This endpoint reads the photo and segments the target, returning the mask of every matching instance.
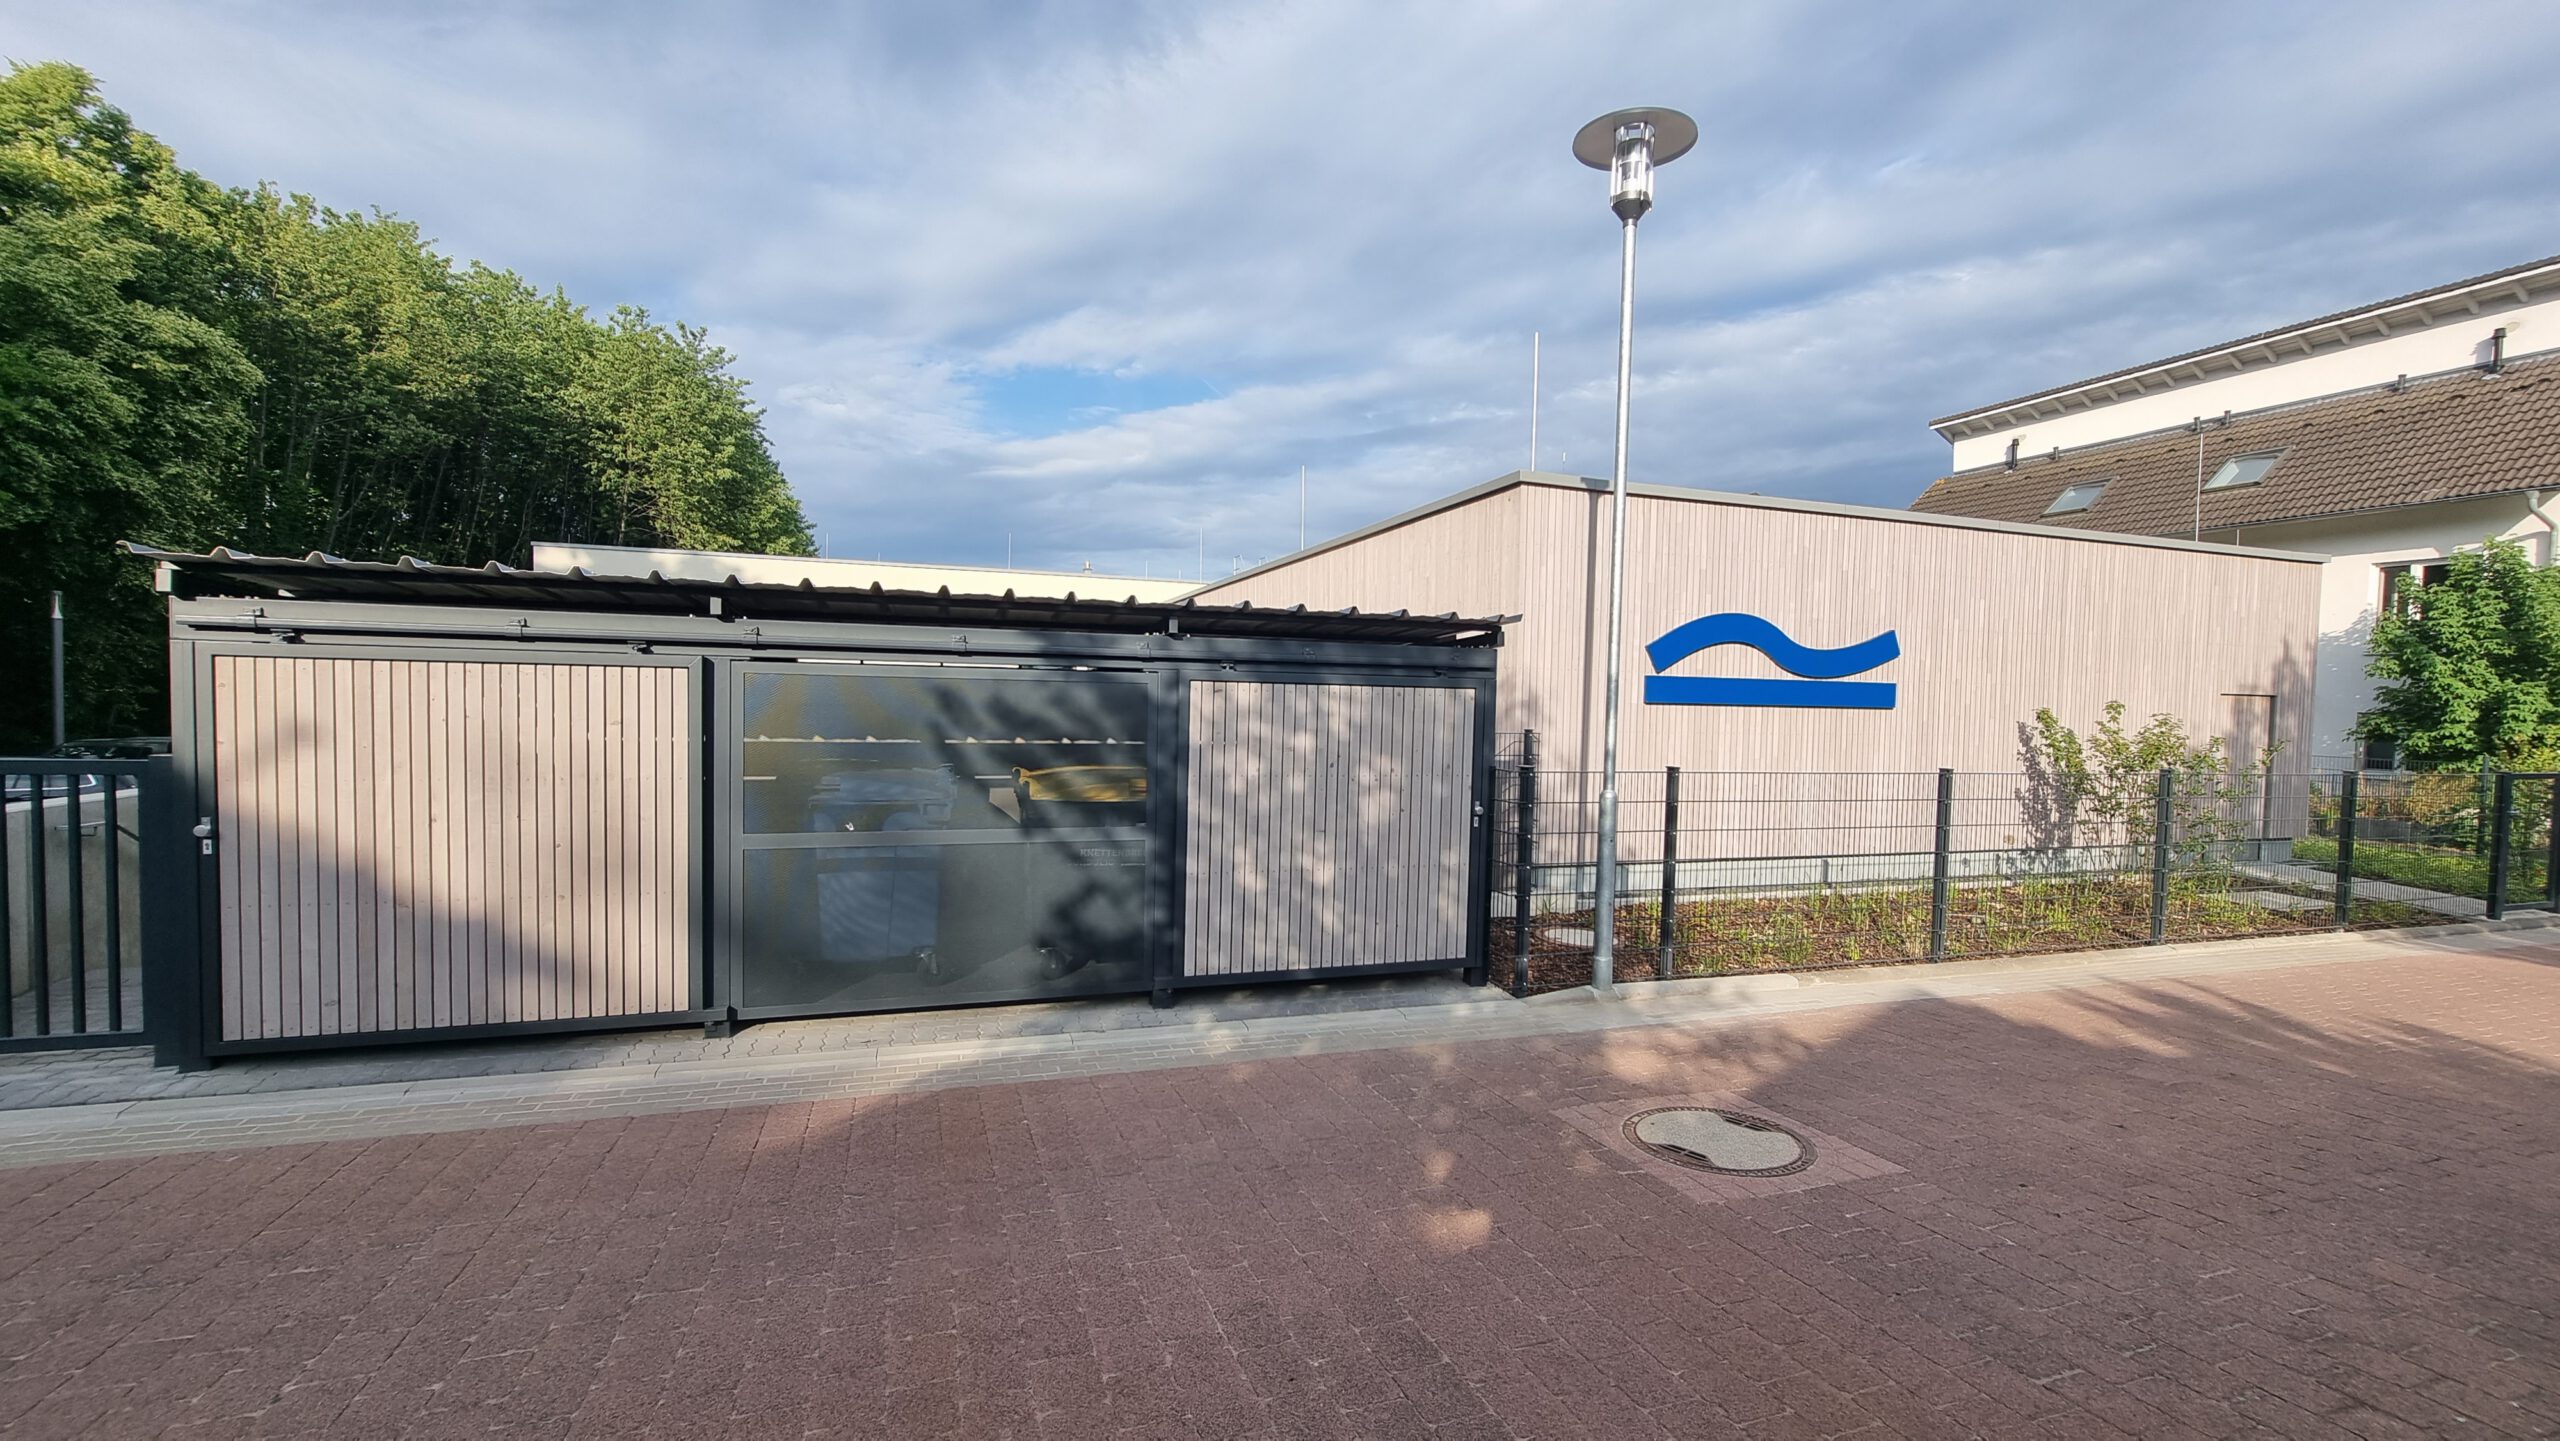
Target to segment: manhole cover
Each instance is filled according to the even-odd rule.
[[[1624,1123],[1626,1137],[1647,1152],[1680,1165],[1721,1174],[1750,1177],[1777,1177],[1799,1172],[1812,1164],[1815,1150],[1809,1140],[1773,1120],[1744,1113],[1704,1107],[1668,1107],[1641,1112]]]

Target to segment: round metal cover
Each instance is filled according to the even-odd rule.
[[[1721,1174],[1749,1177],[1779,1177],[1801,1171],[1812,1164],[1815,1150],[1809,1140],[1777,1122],[1750,1114],[1705,1107],[1664,1107],[1640,1113],[1625,1122],[1626,1137],[1650,1153],[1680,1165]]]
[[[1695,121],[1681,112],[1663,107],[1637,107],[1615,111],[1590,121],[1578,131],[1572,146],[1575,157],[1589,167],[1604,170],[1612,169],[1617,131],[1621,125],[1640,121],[1653,125],[1656,131],[1650,159],[1658,167],[1683,156],[1698,142],[1699,132]]]

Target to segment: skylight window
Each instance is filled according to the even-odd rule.
[[[2280,457],[2281,452],[2266,452],[2234,457],[2224,462],[2205,483],[2203,488],[2208,491],[2248,486],[2260,482]]]
[[[2094,506],[2110,482],[2106,479],[2071,485],[2063,490],[2042,513],[2049,516],[2087,511]]]

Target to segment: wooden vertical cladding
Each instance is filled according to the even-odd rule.
[[[214,783],[220,830],[221,1023],[223,1040],[262,1040],[659,1013],[690,1009],[692,819],[688,671],[676,667],[222,654],[211,658]]]
[[[1929,851],[1937,768],[1960,771],[1957,846],[1994,850],[2049,842],[2055,828],[2031,772],[2033,722],[2042,708],[2085,734],[2113,700],[2126,703],[2128,725],[2170,714],[2196,737],[2250,735],[2254,752],[2277,742],[2280,769],[2299,769],[2308,753],[2321,565],[2317,558],[2192,546],[2172,540],[2004,525],[1742,495],[1637,491],[1629,500],[1620,767],[1628,775],[1620,840],[1629,861],[1659,857],[1659,771],[1682,766],[1684,855],[1710,860]],[[1596,483],[1540,476],[1203,589],[1202,602],[1514,614],[1500,654],[1500,731],[1539,731],[1543,798],[1588,834],[1602,745],[1610,496]],[[1894,631],[1901,655],[1861,679],[1896,684],[1893,710],[1780,709],[1646,703],[1647,643],[1684,622],[1721,611],[1760,615],[1806,646],[1831,649]],[[1780,679],[1788,672],[1748,646],[1722,646],[1675,663],[1670,673]],[[2298,833],[2308,798],[2279,791],[2264,809],[2275,834]],[[1550,860],[1584,861],[1570,827],[1546,838]]]
[[[1477,717],[1474,691],[1453,687],[1198,681],[1190,685],[1189,827],[1185,860],[1184,975],[1199,977],[1465,960],[1472,784]]]
[[[2273,732],[2290,767],[2307,756],[2321,567],[2318,558],[2223,550],[2152,538],[2015,526],[1731,494],[1638,492],[1629,498],[1621,766],[1628,771],[1895,773],[2022,771],[2021,730],[2041,707],[2085,731],[2111,699],[2126,702],[2131,723],[2170,713],[2201,739],[2225,726],[2227,694],[2271,695]],[[1597,483],[1542,476],[1202,589],[1202,603],[1520,615],[1500,649],[1501,731],[1538,730],[1549,776],[1598,768],[1609,565],[1609,495]],[[1681,622],[1727,610],[1766,617],[1801,644],[1830,649],[1894,630],[1902,655],[1862,679],[1897,683],[1898,705],[1888,712],[1646,704],[1647,644]],[[1748,647],[1724,646],[1677,663],[1672,673],[1782,678],[1788,673]]]

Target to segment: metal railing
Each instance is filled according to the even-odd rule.
[[[162,827],[167,761],[0,758],[0,914],[0,963],[7,977],[6,1005],[0,1005],[0,1051],[142,1043],[145,1039],[146,931],[178,937],[167,916],[153,916],[151,870],[167,862],[154,855],[153,828]]]
[[[2485,842],[2500,832],[2495,794],[2482,817],[2478,785],[2445,797],[2415,794],[2417,777],[2374,782],[2352,774],[2155,772],[2076,786],[2044,772],[1743,773],[1671,769],[1620,774],[1622,897],[1612,920],[1623,980],[1910,961],[2414,923],[2480,914],[2468,890],[2380,878],[2375,848],[2401,845],[2425,823],[2461,845],[2484,897],[2493,867]],[[1520,993],[1586,983],[1598,919],[1593,912],[1597,774],[1542,766],[1534,734],[1523,736],[1496,770],[1493,967]],[[2535,894],[2554,896],[2551,865],[2530,868]],[[2549,848],[2549,804],[2535,842]]]

